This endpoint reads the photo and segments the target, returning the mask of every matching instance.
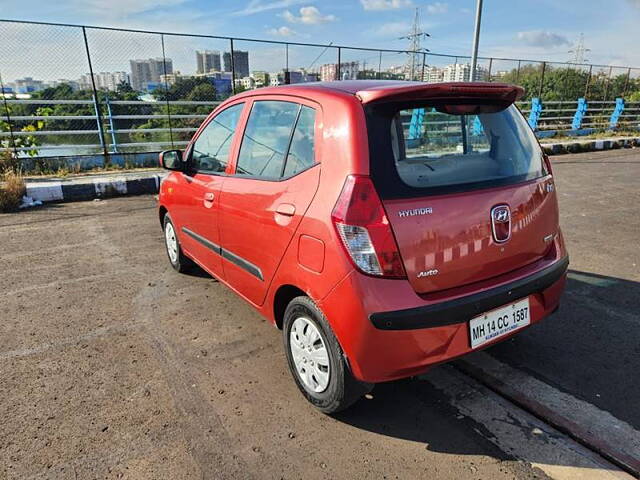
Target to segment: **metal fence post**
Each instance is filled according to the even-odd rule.
[[[104,131],[102,123],[102,114],[98,96],[98,92],[95,83],[95,79],[91,59],[87,36],[85,27],[83,25],[82,30],[84,42],[87,58],[93,94],[94,107],[96,114],[96,118],[100,143],[102,147],[104,156],[104,161],[105,165],[109,163],[109,154],[104,136]]]
[[[423,61],[422,68],[421,77],[420,81],[422,82],[426,81],[424,79],[425,73],[426,55],[426,53],[423,53]]]
[[[112,142],[113,149],[113,153],[118,153],[117,141],[116,136],[114,123],[112,115],[111,107],[109,97],[105,95],[105,104],[106,106],[109,125]]]
[[[606,101],[607,99],[609,87],[612,72],[612,68],[610,65],[604,92],[603,101]]]
[[[538,94],[538,98],[542,98],[543,91],[544,79],[546,68],[546,62],[542,62],[542,66],[540,82]]]
[[[516,74],[516,83],[520,82],[519,81],[520,75],[521,64],[521,60],[518,60],[518,64]]]
[[[590,65],[585,87],[584,98],[588,98],[589,89],[591,80],[592,74],[593,65]]]
[[[2,94],[3,102],[5,110],[5,114],[9,130],[10,138],[10,145],[14,152],[15,157],[18,157],[18,151],[16,146],[12,123],[9,109],[8,104],[6,100],[5,89],[1,74],[0,75],[0,93]]]
[[[234,45],[233,38],[230,38],[230,59],[232,78],[232,94],[236,94],[235,77],[235,72],[234,51]]]
[[[163,66],[165,89],[165,98],[167,113],[169,131],[171,146],[174,150],[174,143],[172,127],[172,122],[170,109],[169,96],[169,91],[167,67],[165,49],[164,34],[161,34],[162,55],[163,59]]]
[[[336,80],[340,80],[341,78],[341,47],[338,47],[337,56]]]
[[[624,98],[626,95],[627,89],[629,84],[631,71],[631,68],[628,68],[627,74],[622,94],[622,98]]]
[[[492,67],[493,59],[492,56],[489,60],[488,73],[488,82],[489,82],[493,81],[491,79]],[[474,81],[474,79],[471,80]]]
[[[382,51],[379,51],[379,57],[378,74],[378,79],[382,78],[381,77],[381,73],[382,55]]]

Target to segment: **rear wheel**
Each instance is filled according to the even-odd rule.
[[[189,269],[192,265],[192,263],[182,252],[176,231],[169,214],[166,214],[164,218],[164,235],[166,251],[172,267],[177,271],[182,273]]]
[[[308,401],[325,413],[334,413],[347,408],[372,389],[372,385],[356,380],[349,370],[338,342],[325,317],[310,298],[302,296],[292,300],[285,311],[283,326],[283,338],[289,367],[298,387]]]

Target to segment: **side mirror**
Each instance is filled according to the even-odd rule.
[[[168,170],[181,171],[184,169],[182,150],[168,150],[160,153],[159,156],[159,162],[161,167]]]

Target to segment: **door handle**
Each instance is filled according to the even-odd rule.
[[[293,216],[295,213],[295,206],[291,204],[284,203],[277,206],[276,211],[276,213],[286,216]]]

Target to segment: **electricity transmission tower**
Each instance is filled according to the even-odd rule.
[[[425,48],[421,48],[421,39],[425,37],[430,37],[430,34],[422,31],[420,24],[419,13],[419,9],[416,8],[411,32],[407,35],[398,38],[401,39],[409,40],[409,50],[407,62],[405,70],[409,77],[409,80],[415,80],[417,67],[420,63],[420,57],[423,57],[424,52],[428,52],[429,50]]]
[[[592,50],[585,48],[584,41],[584,34],[581,32],[578,43],[573,47],[573,49],[568,51],[571,55],[569,62],[575,64],[583,64],[589,60],[585,57],[585,53]]]

